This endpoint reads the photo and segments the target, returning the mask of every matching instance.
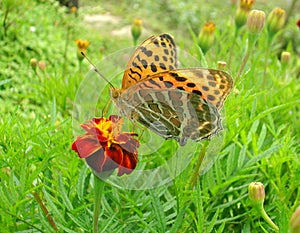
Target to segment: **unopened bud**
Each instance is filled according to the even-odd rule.
[[[265,20],[265,14],[263,11],[257,10],[251,10],[248,16],[247,21],[247,27],[249,32],[255,34],[259,34],[262,30],[264,26]]]
[[[291,56],[290,52],[283,51],[281,54],[281,63],[284,64],[288,64],[290,60],[290,56]]]
[[[41,70],[45,70],[46,68],[46,63],[44,61],[40,61],[38,62],[38,66]]]
[[[217,64],[217,69],[224,70],[225,66],[226,68],[227,63],[224,61],[218,61]]]
[[[132,37],[133,35],[133,40],[136,46],[137,41],[141,34],[142,30],[142,20],[140,19],[134,19],[131,29]]]
[[[75,42],[77,46],[77,57],[79,61],[81,61],[84,59],[84,55],[83,57],[82,52],[85,53],[86,53],[88,47],[90,43],[87,41],[79,39],[78,39],[76,40],[75,41]]]
[[[253,4],[254,4],[254,0],[241,0],[240,3],[240,5],[236,12],[235,19],[235,23],[237,28],[239,28],[245,25],[247,20],[247,18]]]
[[[262,205],[264,201],[265,195],[264,185],[260,182],[252,182],[248,187],[248,192],[249,198],[253,204],[254,205]]]
[[[214,23],[212,22],[207,22],[201,29],[201,30],[198,37],[198,44],[199,46],[202,50],[204,54],[205,54],[212,45],[214,41],[215,37],[215,31],[216,27]]]
[[[37,67],[38,63],[37,59],[36,58],[32,58],[31,60],[30,58],[30,66],[34,69]]]
[[[284,10],[280,8],[276,8],[271,11],[272,12],[268,15],[267,22],[267,28],[270,35],[272,36],[275,34],[284,26],[285,20],[286,15],[285,10]]]

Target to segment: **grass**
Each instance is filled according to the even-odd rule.
[[[86,77],[89,67],[85,61],[81,64],[77,61],[75,39],[81,38],[91,42],[88,52],[89,56],[105,74],[112,75],[118,74],[112,81],[120,84],[122,65],[126,64],[126,57],[121,61],[110,60],[113,52],[132,46],[132,37],[110,36],[113,28],[105,27],[101,32],[83,23],[84,14],[109,11],[125,20],[114,27],[129,25],[134,17],[142,17],[144,29],[150,33],[144,33],[140,41],[150,35],[168,32],[173,35],[179,48],[195,57],[190,63],[216,68],[219,60],[227,61],[234,37],[234,16],[236,8],[228,4],[224,7],[208,3],[195,9],[191,0],[178,7],[166,0],[159,4],[145,1],[145,7],[141,7],[141,1],[134,1],[135,5],[124,0],[117,8],[115,3],[97,2],[98,8],[90,8],[97,4],[90,0],[82,6],[77,17],[58,5],[55,1],[4,1],[0,5],[1,34],[0,89],[1,122],[0,127],[0,232],[92,232],[94,189],[92,172],[86,165],[70,148],[75,136],[83,131],[78,131],[79,125],[94,116],[100,116],[109,96],[105,89],[99,101],[100,90],[91,97],[83,96],[95,102],[97,109],[77,118],[76,111],[81,89],[106,86],[104,82],[91,73]],[[300,119],[299,46],[296,42],[300,31],[295,25],[300,16],[295,10],[285,27],[274,39],[267,58],[266,83],[263,87],[268,32],[263,30],[235,88],[227,99],[222,113],[225,118],[222,137],[216,137],[210,143],[202,142],[190,148],[180,148],[178,161],[187,162],[187,167],[177,176],[165,183],[156,176],[129,175],[118,178],[114,177],[104,188],[100,212],[99,232],[273,232],[251,205],[248,196],[248,185],[254,181],[263,182],[266,194],[264,204],[266,211],[282,232],[287,232],[291,215],[300,204],[300,174],[299,145]],[[164,147],[155,152],[146,141],[161,142],[161,138],[146,131],[141,139],[140,159],[139,166],[149,168],[162,164],[178,149],[173,141],[164,142]],[[207,18],[213,20],[217,26],[215,42],[208,52],[201,58],[194,39]],[[243,27],[235,39],[231,64],[227,71],[235,78],[247,49],[247,30]],[[117,187],[111,184],[124,184],[135,181],[128,186],[139,187],[141,181],[148,183],[154,182],[159,188],[134,190]],[[205,166],[201,168],[201,175],[195,179],[195,169],[201,150],[207,145]],[[30,67],[30,58],[47,63],[44,70]],[[253,6],[268,13],[275,7],[274,3],[268,5],[258,2]],[[288,65],[283,65],[279,58],[283,50],[292,53]],[[83,105],[85,111],[91,107]],[[112,107],[110,112],[117,112]],[[192,178],[194,185],[189,185]]]

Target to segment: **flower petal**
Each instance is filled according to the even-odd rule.
[[[137,157],[137,153],[129,153],[125,151],[123,151],[124,153],[123,157],[123,161],[122,162],[118,168],[118,176],[120,176],[124,174],[130,174],[135,168],[138,161]]]
[[[76,151],[79,157],[81,158],[85,158],[89,156],[94,153],[102,147],[100,143],[97,140],[96,141],[94,136],[86,134],[85,134],[81,136],[78,136],[72,145],[72,150]]]

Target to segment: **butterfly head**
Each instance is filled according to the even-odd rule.
[[[121,94],[122,90],[121,89],[113,88],[114,87],[110,88],[110,95],[112,100],[117,100]]]

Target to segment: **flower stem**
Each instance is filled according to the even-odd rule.
[[[204,157],[206,153],[206,148],[207,150],[208,143],[205,143],[201,149],[200,153],[199,154],[198,159],[196,163],[196,165],[193,171],[193,173],[188,183],[187,184],[187,189],[192,189],[195,185],[198,179],[202,162],[203,162]]]
[[[266,83],[267,69],[268,65],[268,61],[270,54],[271,45],[272,41],[272,37],[270,36],[268,36],[267,48],[265,60],[264,69],[263,81],[262,86],[264,88]]]
[[[105,187],[105,182],[99,178],[94,174],[94,190],[95,194],[94,199],[94,207],[93,224],[93,233],[98,233],[98,225],[100,212],[101,202],[103,193],[104,185]]]
[[[232,61],[233,51],[233,50],[235,46],[236,42],[239,32],[239,28],[235,27],[237,28],[235,28],[234,37],[231,44],[229,52],[228,64],[227,64],[229,69],[230,69]]]
[[[241,65],[239,69],[236,77],[235,82],[237,84],[242,72],[245,67],[246,64],[250,56],[250,55],[258,37],[256,34],[250,33],[248,39],[248,46],[245,56],[243,58]]]
[[[270,218],[263,207],[262,205],[260,209],[260,211],[259,209],[261,215],[264,219],[269,225],[271,227],[275,230],[273,231],[279,232],[279,228],[278,227]]]

